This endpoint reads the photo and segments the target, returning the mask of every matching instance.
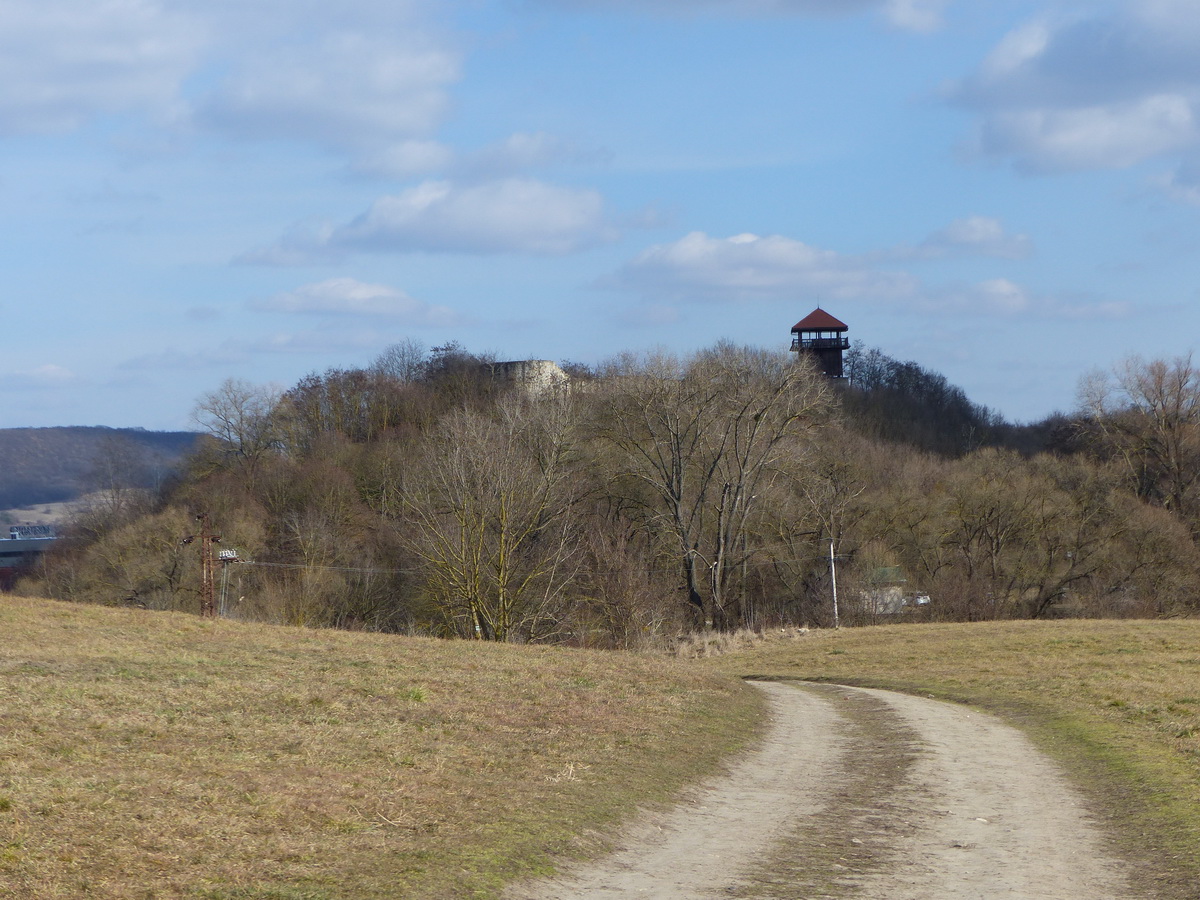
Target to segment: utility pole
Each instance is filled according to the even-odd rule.
[[[230,563],[241,562],[237,554],[237,550],[231,549],[224,549],[219,551],[218,558],[222,566],[222,582],[218,612],[219,617],[225,617],[227,614],[227,603],[228,569]]]
[[[834,547],[834,542],[831,538],[830,543],[830,567],[832,590],[834,629],[840,629],[839,614],[837,592],[836,567]]]
[[[202,580],[200,600],[200,617],[216,617],[217,613],[215,601],[215,558],[214,545],[220,541],[220,536],[211,532],[209,514],[201,513],[195,517],[200,523],[200,535],[190,535],[182,540],[182,544],[190,544],[198,537],[200,541]]]

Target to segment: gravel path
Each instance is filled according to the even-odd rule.
[[[606,900],[631,897],[664,900],[727,898],[899,900],[1084,900],[1130,900],[1134,895],[1125,881],[1120,863],[1104,851],[1100,830],[1061,773],[1018,731],[970,708],[895,693],[842,687],[758,682],[770,701],[770,727],[761,745],[734,762],[727,774],[697,789],[672,811],[645,819],[626,832],[614,853],[548,881],[518,886],[506,895],[512,900]]]

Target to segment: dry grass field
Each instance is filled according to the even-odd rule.
[[[0,895],[32,900],[172,898],[195,900],[343,900],[496,897],[505,881],[547,871],[555,858],[603,850],[601,834],[641,805],[665,800],[755,733],[761,699],[732,676],[805,679],[884,687],[975,704],[1025,727],[1041,746],[1062,761],[1116,826],[1125,854],[1142,859],[1166,899],[1200,895],[1200,622],[1023,622],[873,627],[703,643],[704,660],[691,660],[260,626],[0,596]]]
[[[0,596],[0,896],[29,900],[177,898],[200,900],[342,900],[494,897],[506,879],[546,871],[552,856],[599,850],[596,830],[629,815],[636,805],[663,800],[753,734],[761,706],[756,692],[721,674],[684,663],[637,656],[246,625],[173,614],[118,610]]]
[[[1157,897],[1200,897],[1200,621],[1021,621],[951,625],[902,625],[780,635],[730,648],[699,664],[734,675],[811,680],[887,688],[966,703],[987,709],[1026,729],[1037,743],[1066,766],[1119,833],[1122,853],[1143,862],[1143,870],[1158,881]]]

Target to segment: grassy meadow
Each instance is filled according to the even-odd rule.
[[[249,625],[189,616],[0,597],[0,895],[32,900],[174,898],[197,900],[341,900],[496,897],[505,881],[549,871],[556,857],[599,853],[614,825],[647,803],[662,802],[755,734],[762,707],[757,694],[737,680],[744,676],[838,682],[883,687],[970,703],[1021,725],[1071,772],[1115,828],[1123,854],[1140,861],[1147,894],[1162,898],[1200,897],[1200,621],[1089,621],[887,626],[701,642],[697,660]]]
[[[720,653],[700,662],[710,668],[739,676],[820,681],[885,688],[961,702],[987,709],[1024,728],[1036,743],[1064,764],[1116,831],[1122,854],[1141,863],[1142,880],[1151,897],[1200,898],[1200,620],[1144,621],[1076,620],[885,626],[771,636],[738,646],[709,648]]]
[[[547,870],[553,855],[595,852],[603,847],[597,831],[629,815],[636,805],[664,799],[754,734],[761,706],[756,692],[728,676],[676,661],[639,656],[249,625],[176,614],[112,609],[0,596],[0,896],[30,900],[174,898],[201,900],[342,900],[495,897],[504,881]]]

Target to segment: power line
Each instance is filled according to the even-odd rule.
[[[392,574],[415,575],[425,571],[421,568],[393,568],[362,566],[339,566],[314,564],[269,562],[238,559],[237,564],[241,565],[280,569],[333,571],[374,574]],[[785,563],[808,563],[825,560],[823,554],[817,553],[812,556],[783,558],[775,557],[767,559],[756,558],[753,552],[746,561],[751,564],[766,565]],[[668,572],[678,570],[679,562],[671,565],[646,567],[645,572]],[[607,574],[616,574],[622,570],[614,568],[608,569],[592,568],[590,571]]]

